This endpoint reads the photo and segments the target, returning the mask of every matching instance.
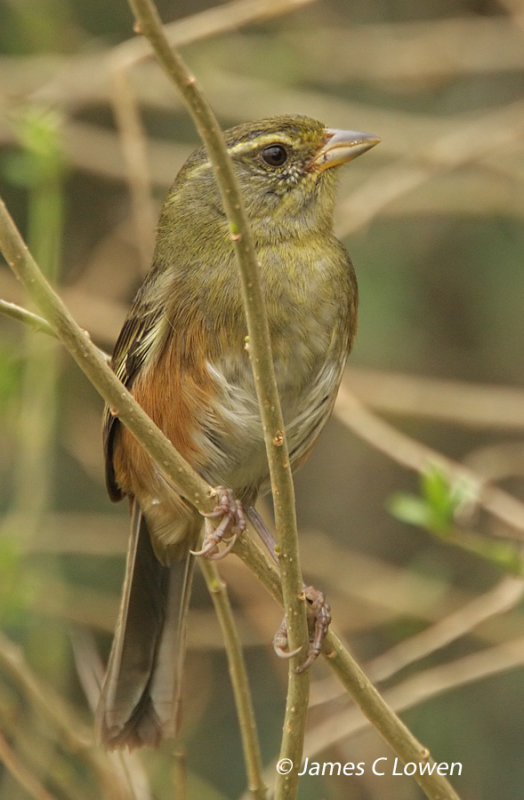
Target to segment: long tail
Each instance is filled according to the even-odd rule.
[[[155,556],[146,524],[137,503],[132,501],[131,533],[121,607],[107,670],[97,710],[97,728],[101,742],[108,749],[125,747],[156,746],[165,738],[176,734],[178,725],[181,680],[185,648],[186,619],[194,567],[194,559],[190,554],[169,566],[162,565]]]

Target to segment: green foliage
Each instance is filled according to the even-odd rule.
[[[388,501],[388,508],[391,514],[399,520],[407,524],[424,529],[436,536],[447,544],[456,546],[492,563],[500,568],[513,574],[524,575],[524,562],[520,547],[513,542],[497,539],[469,530],[462,529],[457,526],[457,513],[470,498],[470,492],[466,483],[451,484],[440,469],[432,467],[420,476],[420,495],[408,493],[394,493]]]
[[[396,493],[392,495],[388,503],[389,512],[398,519],[408,524],[424,528],[439,536],[445,536],[453,525],[456,512],[461,503],[466,499],[466,492],[464,484],[451,485],[442,471],[435,467],[430,467],[420,478],[420,494],[416,495],[409,493]]]

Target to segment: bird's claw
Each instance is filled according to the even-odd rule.
[[[304,591],[306,599],[309,605],[309,611],[308,620],[310,624],[310,641],[308,655],[304,663],[294,670],[298,673],[305,671],[310,666],[320,653],[331,622],[331,610],[330,606],[326,600],[324,593],[311,586],[307,586]]]
[[[201,549],[197,551],[191,551],[194,556],[201,556],[213,560],[219,560],[225,557],[232,549],[238,537],[246,529],[246,522],[244,513],[241,503],[235,497],[232,491],[224,487],[217,487],[218,502],[213,511],[203,514],[205,521],[205,533]],[[212,525],[211,520],[221,518],[217,528]],[[219,544],[226,541],[226,546],[220,551]]]
[[[276,654],[279,658],[286,659],[290,659],[300,651],[300,647],[292,651],[289,650],[286,618],[284,617],[273,638],[273,647]]]
[[[308,624],[310,633],[308,654],[303,664],[295,668],[295,673],[300,673],[308,669],[321,652],[322,646],[331,621],[330,607],[321,591],[311,586],[304,588],[304,593],[308,606]],[[291,658],[299,652],[300,648],[289,651],[286,619],[284,618],[273,639],[273,645],[276,655],[281,658]]]

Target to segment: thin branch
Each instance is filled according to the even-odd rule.
[[[455,611],[427,626],[424,630],[398,643],[366,664],[366,673],[374,682],[383,682],[389,680],[399,672],[454,642],[473,633],[477,628],[487,621],[504,614],[518,605],[524,592],[524,582],[521,578],[505,577],[487,592],[466,602]],[[342,698],[343,694],[337,684],[330,679],[314,684],[312,703],[316,707]]]
[[[511,21],[500,14],[487,15],[471,14],[463,17],[458,14],[451,17],[433,17],[429,25],[426,20],[405,19],[392,22],[382,22],[327,27],[316,30],[309,26],[289,32],[288,41],[301,53],[310,55],[310,59],[304,59],[303,73],[309,81],[318,78],[318,64],[329,62],[332,85],[347,85],[354,82],[377,83],[383,86],[425,91],[449,81],[473,75],[485,78],[489,75],[519,73],[524,67],[524,53],[519,35]],[[520,23],[524,17],[522,13],[522,0],[498,0],[509,5],[520,6]]]
[[[300,763],[309,694],[309,675],[305,672],[297,674],[295,668],[305,656],[308,639],[305,598],[299,556],[293,482],[283,420],[274,372],[269,331],[257,261],[243,205],[243,201],[219,125],[195,78],[186,66],[177,51],[171,48],[164,33],[158,12],[151,0],[129,0],[137,22],[137,30],[148,38],[160,63],[182,95],[206,148],[213,166],[230,226],[231,238],[240,270],[243,300],[249,337],[247,342],[262,422],[270,473],[279,551],[285,613],[290,650],[299,653],[290,659],[286,708],[281,749],[282,755]],[[295,797],[298,785],[298,775],[292,773],[281,777],[277,785],[276,798]]]
[[[218,34],[237,29],[247,24],[258,22],[288,13],[310,3],[315,0],[233,0],[229,2],[206,10],[163,26],[164,35],[170,47],[180,47]],[[118,45],[113,51],[122,61],[126,61],[129,66],[151,57],[151,50],[144,40],[135,37]]]
[[[145,128],[139,113],[136,98],[130,83],[127,64],[123,66],[120,59],[112,59],[111,66],[112,104],[117,125],[122,153],[126,164],[126,175],[131,201],[133,225],[142,271],[144,275],[150,267],[153,244],[153,233],[155,229],[155,205],[152,194],[152,183],[148,164]]]
[[[36,331],[45,333],[56,338],[55,332],[51,325],[42,317],[10,301],[0,300],[0,313],[24,323]]]
[[[361,710],[385,741],[397,752],[404,763],[411,762],[433,764],[434,762],[427,747],[423,746],[399,718],[378,692],[364,672],[350,655],[336,635],[331,630],[326,639],[324,650],[328,662],[344,686],[351,695]],[[460,800],[458,796],[447,779],[435,772],[431,776],[427,773],[421,774],[417,772],[413,777],[428,797],[437,800]]]
[[[217,617],[220,624],[229,665],[229,671],[235,699],[247,769],[249,791],[253,800],[265,800],[267,793],[262,772],[262,763],[253,706],[242,648],[228,596],[226,586],[221,579],[214,564],[206,559],[201,559],[199,563],[209,589]]]

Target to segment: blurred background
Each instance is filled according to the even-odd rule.
[[[333,127],[361,129],[382,136],[380,146],[342,171],[336,225],[355,262],[361,293],[359,332],[335,415],[309,461],[295,477],[305,579],[328,593],[336,628],[435,760],[462,763],[462,775],[451,780],[462,799],[518,797],[524,782],[523,626],[521,543],[524,536],[524,228],[524,3],[520,0],[246,0],[228,3],[161,1],[158,7],[224,126],[277,113],[307,113]],[[1,800],[65,798],[174,798],[176,770],[170,747],[123,758],[105,756],[93,743],[92,713],[102,663],[107,658],[123,572],[128,520],[125,504],[112,506],[105,493],[100,432],[103,403],[64,350],[49,337],[0,315],[0,757]],[[134,32],[127,3],[71,0],[0,0],[0,179],[3,198],[40,263],[77,319],[101,348],[110,352],[134,292],[150,262],[158,204],[198,138],[179,98]],[[241,797],[247,781],[221,637],[203,585],[194,594],[188,659],[184,733],[189,797],[211,800]],[[270,642],[282,613],[232,555],[219,565],[234,602],[248,665],[265,764],[278,755],[287,668],[274,657]],[[313,759],[366,762],[392,754],[364,722],[323,663],[315,665],[307,753]],[[303,800],[384,798],[415,800],[423,794],[409,777],[374,776],[369,768],[362,777],[304,777],[299,795]],[[0,262],[0,298],[31,306],[6,265]]]

